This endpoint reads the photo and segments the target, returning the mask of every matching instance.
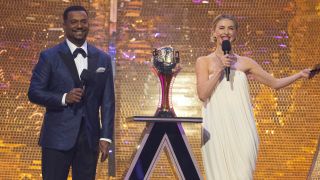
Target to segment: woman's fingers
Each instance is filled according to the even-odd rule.
[[[235,63],[237,62],[237,57],[235,55],[231,54],[228,54],[224,56],[223,55],[222,62],[224,66],[225,67],[229,67]]]

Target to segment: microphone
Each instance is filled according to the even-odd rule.
[[[319,64],[315,65],[315,66],[310,72],[309,79],[313,78],[313,77],[319,73],[320,73],[320,64]]]
[[[224,53],[224,55],[229,54],[229,53],[231,50],[231,44],[229,40],[223,40],[222,43],[222,49]],[[230,69],[230,67],[226,67],[225,69],[225,73],[226,75],[227,81],[229,81]]]
[[[90,74],[88,70],[87,69],[83,69],[83,70],[80,76],[81,84],[81,88],[84,89],[85,89],[85,87],[87,84],[88,83]]]

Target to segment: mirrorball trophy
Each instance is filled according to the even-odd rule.
[[[153,66],[152,68],[155,73],[159,78],[161,86],[161,94],[157,110],[154,116],[157,117],[168,118],[172,117],[176,117],[171,101],[171,97],[173,81],[176,76],[180,70],[181,69],[178,65],[180,59],[179,55],[179,51],[175,51],[172,46],[164,46],[166,47],[161,47],[157,49],[154,49],[153,54]]]

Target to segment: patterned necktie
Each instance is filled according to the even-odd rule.
[[[86,58],[87,56],[86,52],[81,48],[76,48],[76,49],[73,53],[73,57],[76,58],[79,53],[84,57],[82,58]]]

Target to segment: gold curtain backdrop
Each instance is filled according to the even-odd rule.
[[[63,40],[62,19],[63,10],[68,6],[74,4],[81,4],[89,10],[91,29],[88,41],[104,50],[116,52],[115,77],[116,98],[115,149],[115,157],[116,177],[108,177],[108,163],[98,163],[97,179],[123,179],[126,172],[139,145],[142,132],[146,123],[129,121],[127,117],[138,115],[154,115],[159,99],[159,83],[157,78],[150,70],[150,59],[154,48],[170,45],[180,51],[182,70],[178,75],[173,85],[172,101],[177,117],[201,117],[201,103],[196,96],[195,63],[197,57],[209,54],[214,47],[210,40],[211,23],[214,17],[222,12],[236,15],[240,23],[239,36],[232,48],[237,54],[251,57],[276,77],[285,77],[320,62],[319,53],[320,36],[318,32],[320,27],[320,0],[208,0],[95,0],[28,0],[0,0],[0,138],[0,179],[41,179],[40,149],[37,143],[44,112],[44,108],[31,104],[26,95],[33,66],[37,61],[41,50],[51,47]],[[255,179],[306,179],[309,175],[310,179],[320,179],[320,160],[317,152],[320,127],[320,106],[319,75],[311,80],[301,80],[286,88],[276,91],[254,81],[250,81],[252,101],[260,140],[260,146]],[[201,153],[201,124],[184,123],[184,128],[196,160],[204,174]],[[152,179],[178,179],[176,170],[165,150],[152,173]],[[110,22],[110,7],[115,2],[117,6],[117,22]],[[115,29],[115,33],[109,32]]]

